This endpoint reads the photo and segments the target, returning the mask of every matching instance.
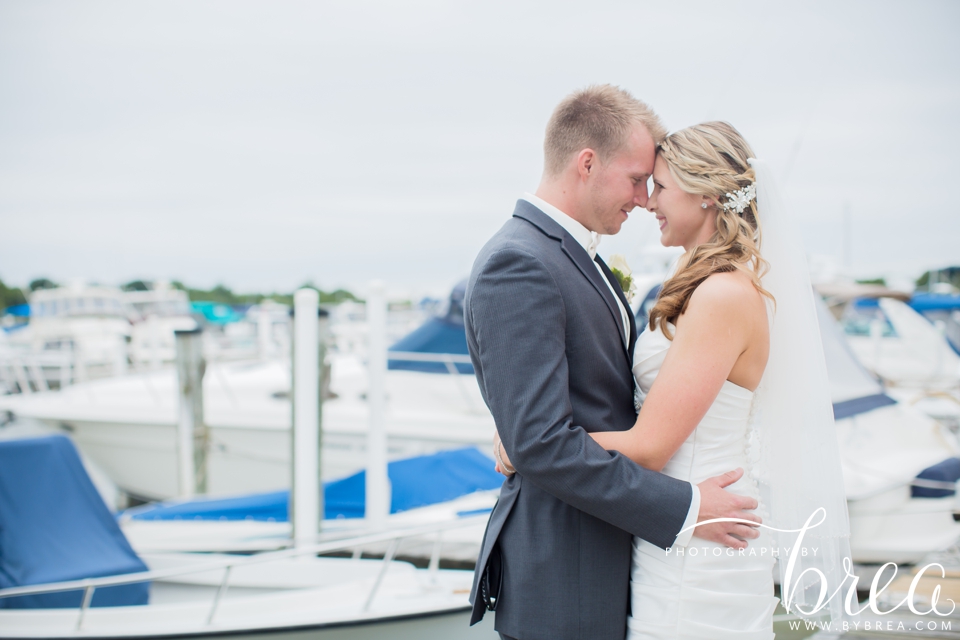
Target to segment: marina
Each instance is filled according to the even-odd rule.
[[[0,640],[499,640],[571,640],[960,640],[960,224],[951,187],[960,171],[960,5],[956,1],[732,2],[330,2],[241,0],[3,0],[0,11]],[[758,497],[765,529],[736,567],[729,537],[670,546],[687,486],[737,465],[746,473],[730,490]],[[760,308],[722,284],[758,282],[772,295],[765,343]],[[632,418],[630,396],[641,418],[632,434],[594,434],[611,458],[580,432],[614,430]],[[697,353],[671,348],[678,328],[700,334]],[[705,379],[721,390],[693,425]],[[721,493],[701,484],[700,514],[712,513]],[[624,488],[642,479],[660,488],[634,495]],[[612,578],[629,558],[629,584]],[[676,480],[636,469],[624,457]]]
[[[151,501],[120,513],[116,521],[152,584],[149,609],[184,622],[169,634],[218,632],[261,625],[264,630],[281,622],[253,621],[232,605],[245,597],[274,599],[282,620],[312,637],[339,637],[357,625],[346,618],[298,618],[296,598],[269,594],[271,589],[305,589],[316,598],[332,587],[339,597],[351,589],[316,582],[318,576],[349,575],[358,586],[375,574],[384,582],[384,612],[389,610],[390,577],[411,570],[421,584],[451,584],[463,594],[500,481],[486,452],[493,428],[465,355],[460,288],[454,288],[441,316],[430,317],[391,347],[368,332],[387,334],[387,314],[363,316],[360,330],[341,329],[351,348],[339,347],[326,315],[299,327],[287,314],[271,319],[271,335],[289,335],[294,345],[294,361],[264,347],[257,357],[204,363],[196,400],[183,394],[185,357],[162,357],[138,371],[131,354],[121,372],[69,383],[60,389],[36,389],[0,396],[0,408],[13,421],[0,430],[9,442],[64,433],[77,447],[108,505],[121,509],[132,502]],[[954,422],[904,395],[938,389],[949,393],[959,378],[949,376],[949,356],[943,354],[938,376],[917,377],[914,388],[871,370],[877,351],[855,346],[863,324],[855,314],[830,312],[828,296],[819,317],[842,453],[860,601],[883,563],[898,563],[903,571],[885,590],[881,602],[894,607],[911,590],[911,571],[937,560],[944,565],[944,576],[925,575],[913,588],[913,598],[948,600],[960,584],[955,463],[960,449]],[[317,407],[307,421],[321,424],[319,455],[305,477],[322,478],[325,515],[309,533],[296,535],[295,505],[288,490],[296,463],[289,455],[296,431],[295,366],[299,353],[313,356],[304,382]],[[952,616],[942,618],[899,612],[890,618],[868,609],[851,619],[842,631],[806,627],[809,621],[781,611],[775,620],[779,638],[885,637],[889,629],[938,622],[937,637],[960,637]],[[950,347],[936,330],[924,333],[923,318],[896,299],[880,297],[868,308],[883,312],[899,341],[926,340],[929,349]],[[103,625],[103,634],[130,637],[122,611],[115,617],[79,602],[80,612],[58,614],[38,637],[70,637],[71,624]],[[382,490],[371,497],[383,515],[373,520],[365,508],[369,465],[385,466],[394,495],[386,508]],[[449,611],[435,598],[424,605],[432,625],[461,625],[466,610]],[[206,362],[202,333],[193,328],[176,334],[176,347]],[[80,584],[72,583],[0,590],[0,597],[46,593]],[[19,613],[10,620],[19,638],[39,620]],[[90,578],[83,588],[106,588],[135,578]],[[183,428],[187,427],[204,450],[183,455]],[[403,613],[383,613],[418,633],[429,633]],[[883,353],[917,354],[918,346],[908,343],[896,350],[883,344]],[[315,296],[303,295],[304,314],[317,307]],[[198,402],[195,416],[184,425],[184,408]],[[208,602],[221,600],[213,626]],[[376,445],[374,419],[380,422],[384,438]],[[362,625],[382,623],[361,612]],[[434,484],[445,491],[420,497]],[[381,383],[370,373],[379,361]],[[298,342],[316,345],[297,352]],[[634,308],[643,322],[643,303]],[[338,600],[337,611],[352,606]],[[382,397],[379,410],[370,401]]]
[[[50,584],[0,588],[6,606],[0,607],[0,637],[13,638],[236,636],[268,638],[293,633],[316,638],[346,638],[373,633],[380,637],[414,637],[463,631],[469,618],[465,598],[472,580],[472,571],[439,569],[442,537],[449,530],[474,524],[469,520],[426,527],[401,529],[324,544],[303,542],[293,549],[249,556],[178,554],[136,554],[129,546],[83,473],[79,459],[66,437],[57,437],[8,441],[0,447],[5,476],[1,486],[9,487],[9,474],[17,470],[21,479],[33,484],[22,495],[4,500],[4,528],[15,524],[18,534],[5,536],[4,564],[5,576],[59,576]],[[405,539],[425,536],[434,538],[434,555],[427,570],[394,560]],[[49,541],[54,518],[65,518],[72,527],[73,543],[42,548],[35,541]],[[381,560],[323,557],[327,554],[385,543],[389,545]],[[57,461],[55,477],[37,483],[36,473],[52,470],[51,461]],[[469,637],[496,637],[483,627],[470,630]],[[71,579],[71,572],[94,573],[87,578]]]
[[[388,465],[388,435],[385,424],[388,367],[386,300],[367,300],[368,324],[383,337],[368,339],[362,399],[368,407],[350,423],[362,441],[361,452],[340,465],[359,464],[363,471],[321,487],[321,417],[327,396],[339,396],[326,382],[326,314],[319,313],[316,291],[302,290],[295,297],[296,314],[288,330],[296,344],[282,391],[286,403],[285,446],[298,454],[283,461],[287,491],[217,499],[216,487],[235,496],[252,488],[208,473],[210,442],[202,381],[206,372],[201,330],[176,331],[176,369],[165,389],[174,408],[168,446],[172,470],[167,481],[145,474],[126,476],[89,440],[63,424],[76,415],[12,417],[17,405],[6,405],[12,423],[0,430],[0,456],[6,456],[0,486],[17,489],[4,513],[18,516],[0,528],[17,532],[20,537],[7,537],[1,561],[14,581],[0,586],[0,637],[169,637],[242,634],[265,638],[291,634],[317,638],[458,636],[495,637],[488,624],[469,629],[467,599],[483,527],[501,481],[489,458],[474,448],[439,447],[424,429],[401,435],[433,453],[412,458],[395,445]],[[69,385],[59,390],[26,389],[5,399],[27,401],[35,408],[73,393],[91,397],[86,385],[98,387],[141,374],[117,372],[111,377]],[[35,541],[56,539],[51,529],[58,504],[73,516],[75,539],[56,544],[61,557],[56,561]],[[164,485],[180,499],[172,503],[129,509],[115,520],[107,508],[130,500],[130,487],[162,499]],[[136,423],[124,422],[133,449],[150,450],[155,444]],[[452,358],[397,351],[392,357],[442,363]],[[108,489],[101,494],[88,476],[88,466]],[[399,376],[431,376],[435,374],[400,371]],[[423,569],[399,558],[422,559]],[[456,366],[441,375],[458,379]],[[332,476],[352,467],[333,467]]]

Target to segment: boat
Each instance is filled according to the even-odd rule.
[[[118,522],[134,549],[141,553],[180,551],[203,552],[245,552],[284,548],[292,544],[292,529],[289,519],[289,491],[284,491],[219,498],[201,498],[153,503],[125,510],[117,516]],[[498,497],[503,477],[495,471],[492,458],[469,446],[388,463],[391,502],[386,527],[392,531],[468,518],[491,511]],[[370,533],[369,523],[365,519],[365,470],[348,477],[325,483],[323,496],[324,514],[320,529],[320,541],[336,540]],[[467,563],[475,562],[484,531],[482,522],[473,527],[456,530],[445,538],[443,559]],[[409,539],[405,545],[405,556],[430,558],[433,539]]]
[[[179,496],[176,429],[178,406],[176,373],[162,368],[73,385],[61,391],[0,397],[0,410],[39,421],[55,432],[65,433],[128,494],[150,502]],[[289,357],[209,363],[203,381],[204,423],[210,432],[210,444],[206,452],[207,494],[217,496],[283,490],[290,486],[291,365]],[[460,342],[443,342],[442,347],[454,353],[438,353],[438,341],[418,339],[417,344],[399,342],[405,351],[392,350],[386,379],[386,425],[389,458],[399,459],[467,446],[489,447],[495,426],[469,364],[460,307],[455,306],[443,317],[428,320],[426,327],[439,323],[455,327]],[[367,370],[364,353],[336,351],[328,357],[331,373],[322,416],[322,479],[329,480],[348,476],[364,467],[367,459],[366,437],[369,414]],[[397,364],[411,360],[439,365],[439,372],[404,369]],[[459,326],[453,319],[460,313]]]
[[[930,292],[914,294],[909,303],[912,308],[923,316],[942,332],[952,348],[956,353],[960,354],[960,294],[955,292],[949,293],[942,293]]]
[[[207,361],[233,361],[266,357],[289,352],[289,307],[267,300],[250,308],[245,316],[228,305],[210,302],[190,302],[186,292],[162,281],[150,282],[136,281],[132,290],[76,282],[64,287],[38,290],[31,295],[31,301],[20,313],[30,321],[3,328],[0,344],[0,388],[9,393],[29,393],[63,388],[74,383],[126,374],[130,370],[139,372],[170,367],[175,359],[175,331],[190,331],[200,325],[204,326],[204,353]]]
[[[142,283],[142,288],[124,292],[124,303],[129,307],[132,324],[128,355],[133,367],[137,369],[158,369],[173,362],[175,358],[175,331],[192,330],[197,326],[187,293],[164,282]]]
[[[73,382],[124,374],[128,368],[127,347],[131,334],[130,311],[119,288],[75,282],[67,286],[34,291],[29,298],[29,323],[8,334],[5,347],[0,353],[0,376],[9,388],[22,393],[64,387]]]
[[[841,321],[851,348],[866,368],[883,380],[889,394],[901,401],[916,407],[926,414],[951,428],[955,432],[960,431],[960,357],[940,330],[910,304],[894,298],[861,298],[851,300],[841,315]],[[928,305],[927,298],[920,298],[921,308]]]
[[[940,331],[924,317],[905,302],[891,298],[859,298],[851,301],[841,317],[841,322],[848,337],[848,342],[862,363],[891,387],[953,387],[960,383],[960,358]]]
[[[960,473],[960,447],[954,434],[945,426],[909,403],[898,400],[883,383],[863,366],[852,350],[847,336],[823,303],[818,301],[818,317],[830,383],[850,521],[853,561],[859,563],[915,563],[929,553],[950,547],[960,539],[960,526],[954,517],[958,512],[956,488]]]
[[[424,570],[394,559],[409,536],[436,536],[465,525],[459,521],[406,531],[383,532],[341,542],[304,544],[292,549],[255,555],[195,554],[157,554],[137,556],[85,474],[71,441],[62,436],[0,442],[0,528],[4,551],[0,563],[0,638],[127,638],[240,637],[266,640],[288,634],[319,640],[419,638],[428,637],[497,638],[491,622],[469,628],[470,606],[467,600],[473,571],[440,569],[437,561]],[[382,559],[328,557],[333,552],[387,542],[388,550]]]
[[[960,525],[954,520],[957,479],[943,463],[960,455],[956,438],[948,428],[899,398],[857,360],[845,334],[823,303],[818,312],[831,387],[851,521],[854,561],[913,561],[960,539]],[[142,375],[78,385],[59,394],[41,394],[15,399],[0,398],[0,408],[40,419],[52,427],[69,432],[81,448],[127,492],[160,500],[177,496],[174,382],[172,373],[150,372]],[[212,433],[212,445],[207,453],[209,493],[218,496],[286,489],[289,485],[290,415],[288,362],[277,360],[210,365],[204,382],[206,422]],[[386,420],[390,458],[396,460],[469,445],[486,449],[494,431],[493,420],[484,405],[474,376],[466,373],[469,361],[464,354],[437,354],[430,339],[403,347],[422,352],[392,351],[394,361],[415,357],[454,374],[404,370],[396,366],[386,374],[388,404]],[[338,397],[324,401],[321,476],[327,480],[355,473],[365,465],[368,410],[366,369],[359,354],[333,354],[331,392]],[[422,332],[449,340],[465,338],[454,312],[441,327]],[[638,326],[643,326],[640,310],[648,296],[637,296]]]
[[[59,392],[0,397],[0,408],[21,417],[35,418],[57,432],[68,433],[88,456],[97,462],[125,492],[144,499],[159,500],[178,497],[176,443],[177,396],[175,372],[159,370],[78,384]],[[288,359],[209,364],[204,380],[204,420],[212,441],[207,453],[209,495],[228,495],[286,489],[290,481],[290,365]],[[487,445],[493,438],[494,426],[473,375],[443,375],[406,371],[390,371],[387,376],[388,409],[386,423],[390,458],[397,459],[471,445]],[[343,477],[363,468],[366,460],[367,385],[365,364],[358,356],[331,355],[331,398],[324,401],[321,469],[324,479]]]

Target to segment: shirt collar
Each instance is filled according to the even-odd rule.
[[[600,239],[600,235],[589,230],[576,220],[556,207],[542,199],[530,193],[524,193],[523,199],[538,208],[556,222],[574,238],[587,252],[591,259],[595,258]]]

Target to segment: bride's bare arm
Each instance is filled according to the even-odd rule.
[[[635,425],[627,431],[589,433],[599,444],[609,451],[618,451],[648,469],[660,471],[701,420],[717,396],[720,389],[760,328],[758,323],[767,323],[765,308],[760,295],[748,280],[735,273],[713,274],[693,292],[686,311],[678,320],[672,345],[644,403]],[[509,475],[512,471],[508,453],[495,436],[494,452],[508,469],[498,463],[497,470]],[[762,364],[755,377],[762,373]]]
[[[759,294],[749,281],[735,272],[710,275],[692,294],[687,309],[678,320],[673,342],[661,368],[645,400],[635,425],[627,431],[589,433],[606,450],[620,452],[646,468],[660,471],[703,418],[742,355],[750,345],[758,319],[765,323],[766,317]],[[756,318],[758,308],[763,318]]]

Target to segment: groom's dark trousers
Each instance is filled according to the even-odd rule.
[[[620,454],[605,452],[586,432],[629,429],[635,422],[631,355],[636,333],[632,317],[626,329],[612,293],[585,249],[556,222],[527,201],[520,200],[512,217],[479,253],[465,291],[465,320],[468,345],[483,398],[491,411],[505,447],[518,473],[505,481],[485,533],[471,595],[474,624],[482,618],[489,604],[496,604],[495,629],[503,635],[521,640],[621,640],[625,637],[633,534],[663,548],[672,545],[687,515],[692,495],[690,484],[642,468]],[[605,263],[596,258],[624,305],[628,305]]]

